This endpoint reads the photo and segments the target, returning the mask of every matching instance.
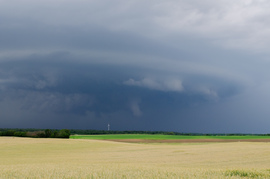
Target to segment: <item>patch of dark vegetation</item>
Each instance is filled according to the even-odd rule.
[[[70,136],[70,130],[66,129],[56,130],[58,129],[44,129],[46,130],[38,129],[0,129],[0,136],[8,136],[25,137],[42,138],[69,138]]]
[[[251,178],[265,178],[266,176],[266,174],[258,172],[259,171],[253,171],[237,170],[228,170],[225,172],[225,176],[231,177],[235,176],[236,177]]]

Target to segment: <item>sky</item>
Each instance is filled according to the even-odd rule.
[[[131,0],[127,1],[123,0],[38,0],[0,0],[0,128],[55,128],[107,130],[108,122],[111,130],[135,130],[210,133],[270,133],[270,60],[269,56],[270,50],[270,1],[262,0],[165,0]]]

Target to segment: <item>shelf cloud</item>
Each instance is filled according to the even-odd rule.
[[[269,111],[267,107],[270,100],[269,91],[269,54],[270,30],[269,12],[270,2],[263,0],[222,0],[218,1],[182,0],[177,1],[171,0],[164,1],[154,0],[145,1],[139,0],[93,1],[77,0],[55,1],[13,0],[15,1],[0,1],[0,115],[1,113],[0,126],[18,128],[61,128],[106,129],[109,121],[112,130],[161,130],[183,132],[238,132],[269,133]]]

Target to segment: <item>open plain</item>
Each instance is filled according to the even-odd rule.
[[[147,143],[147,144],[115,142],[111,141],[75,139],[45,139],[6,137],[0,137],[0,178],[270,178],[270,143],[264,142],[237,142],[215,143]]]

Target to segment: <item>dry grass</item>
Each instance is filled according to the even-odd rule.
[[[0,178],[270,178],[270,143],[247,143],[243,142],[235,143],[215,143],[193,144],[139,144],[121,143],[105,141],[70,139],[40,139],[24,138],[0,137]]]

